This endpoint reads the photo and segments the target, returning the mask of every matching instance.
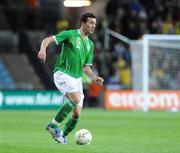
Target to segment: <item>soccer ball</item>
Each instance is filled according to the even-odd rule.
[[[86,129],[82,129],[78,130],[75,134],[75,143],[79,145],[83,145],[90,144],[92,140],[92,135],[90,131]]]

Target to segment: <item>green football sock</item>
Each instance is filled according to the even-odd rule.
[[[74,117],[70,117],[68,121],[66,122],[63,132],[63,136],[67,136],[75,127],[79,120],[79,118],[77,119],[72,118]]]
[[[57,122],[54,118],[51,122],[50,126],[55,129],[59,127],[58,126],[61,124],[58,122]]]
[[[64,118],[68,117],[67,116],[72,110],[72,108],[73,110],[76,106],[77,105],[69,100],[67,100],[61,107],[55,118],[55,121],[59,123],[61,123],[64,119]]]

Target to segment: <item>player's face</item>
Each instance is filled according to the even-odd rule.
[[[93,33],[96,26],[96,19],[94,18],[88,18],[86,23],[84,25],[84,30],[87,34],[92,33]]]

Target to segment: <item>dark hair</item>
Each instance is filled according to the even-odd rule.
[[[80,23],[81,22],[82,22],[86,23],[88,18],[96,18],[96,17],[93,13],[89,12],[84,13],[81,17]]]

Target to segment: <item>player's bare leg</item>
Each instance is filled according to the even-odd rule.
[[[68,95],[70,99],[75,101],[77,105],[75,109],[73,109],[72,114],[72,115],[66,123],[64,128],[61,134],[64,139],[64,144],[65,144],[69,143],[67,141],[67,136],[76,126],[79,120],[79,117],[81,113],[82,107],[77,104],[81,101],[81,97],[82,98],[80,94],[81,93],[73,93]]]

